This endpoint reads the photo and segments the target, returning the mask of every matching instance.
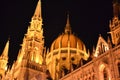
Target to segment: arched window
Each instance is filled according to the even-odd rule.
[[[63,75],[69,74],[68,73],[69,71],[68,70],[65,66],[62,67]]]
[[[95,80],[95,75],[92,75],[92,80]]]
[[[2,80],[2,75],[0,73],[0,80]]]
[[[103,71],[103,74],[104,80],[110,80],[108,78],[108,74],[105,68]]]
[[[118,63],[118,67],[119,77],[120,75],[120,63]]]

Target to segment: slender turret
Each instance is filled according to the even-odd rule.
[[[118,17],[120,13],[120,2],[119,4],[118,0],[113,0],[113,15],[114,17]]]
[[[67,21],[65,29],[65,33],[71,33],[72,32],[71,29],[69,18],[69,14],[67,14]]]
[[[4,77],[5,73],[5,72],[7,69],[8,57],[9,45],[9,40],[8,40],[3,51],[3,52],[0,57],[0,77]]]

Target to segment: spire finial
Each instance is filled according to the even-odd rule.
[[[118,0],[113,0],[113,15],[114,17],[118,17],[119,15],[120,9],[119,11],[120,7],[120,2],[119,4]]]
[[[99,34],[99,37],[101,37],[101,34]]]
[[[67,14],[67,21],[65,29],[65,33],[71,33],[71,29],[70,24],[69,14]]]
[[[3,51],[2,56],[8,57],[9,45],[9,38],[8,40]]]
[[[33,17],[39,17],[37,18],[42,17],[41,14],[41,1],[39,0],[38,1],[34,14]]]
[[[118,0],[113,0],[113,4],[114,3],[118,2]]]
[[[107,42],[109,46],[109,48],[112,48],[112,44],[109,36],[108,37]]]

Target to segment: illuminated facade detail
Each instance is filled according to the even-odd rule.
[[[110,22],[110,31],[112,39],[113,44],[116,45],[120,44],[120,22],[119,18],[120,14],[120,3],[117,2],[117,0],[114,0],[113,8],[113,12],[114,16],[112,20]]]
[[[20,49],[18,54],[17,59],[13,64],[11,68],[7,67],[8,59],[9,39],[0,57],[0,80],[119,80],[120,78],[120,39],[119,41],[120,37],[119,35],[120,31],[120,25],[118,4],[117,0],[113,0],[113,6],[114,16],[112,20],[109,24],[110,28],[111,40],[109,36],[107,42],[101,35],[98,37],[98,41],[96,46],[90,54],[89,49],[87,50],[84,43],[75,35],[72,32],[72,31],[69,20],[69,16],[67,16],[67,20],[64,32],[56,39],[53,42],[50,48],[50,51],[48,48],[47,52],[44,46],[44,40],[42,24],[41,8],[41,4],[40,0],[39,0],[34,14],[32,18],[26,34],[25,35],[23,39],[23,42]]]
[[[109,46],[107,42],[103,39],[101,35],[100,35],[98,39],[98,41],[96,49],[94,55],[93,53],[94,57],[97,57],[108,50],[109,50]]]
[[[110,27],[111,33],[110,31],[111,35],[113,44],[117,45],[120,44],[120,22],[118,18],[119,17],[114,16],[113,20],[110,22]]]

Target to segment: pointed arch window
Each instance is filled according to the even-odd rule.
[[[0,80],[2,80],[2,75],[0,73]]]
[[[118,67],[119,77],[120,75],[120,63],[118,63]]]
[[[103,74],[104,80],[110,80],[108,78],[108,74],[105,68],[103,71]]]

